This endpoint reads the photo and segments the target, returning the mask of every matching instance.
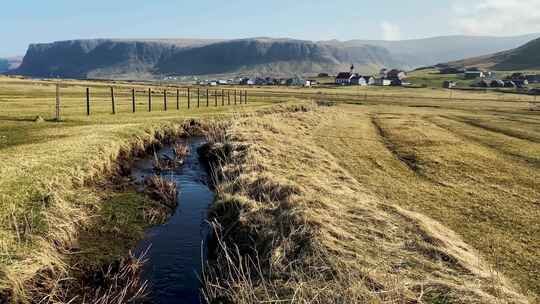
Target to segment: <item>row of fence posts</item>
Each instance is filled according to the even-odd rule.
[[[248,95],[247,91],[237,90],[229,90],[221,89],[223,90],[213,90],[214,102],[214,106],[218,108],[218,96],[221,96],[221,106],[230,105],[232,104],[237,105],[247,104],[248,100]],[[91,101],[90,88],[86,88],[86,113],[89,117],[91,113],[90,108]],[[114,87],[110,87],[112,114],[116,114],[116,104]],[[136,113],[136,89],[131,89],[132,107],[132,112]],[[153,100],[152,89],[148,89],[148,112],[152,112],[152,104]],[[166,89],[163,92],[163,110],[168,111],[168,93]],[[206,99],[206,107],[210,107],[210,101],[211,91],[207,88],[203,95]],[[176,89],[176,109],[180,111],[181,104],[180,99],[180,89]],[[191,88],[187,88],[187,109],[191,109]],[[197,87],[197,108],[201,108],[201,89]],[[57,116],[59,119],[59,91],[57,86]],[[231,92],[233,92],[232,99],[231,98]],[[227,102],[224,101],[226,96]]]
[[[238,105],[247,104],[248,100],[248,95],[247,91],[237,90],[213,90],[214,102],[214,106],[218,108],[218,96],[221,96],[221,106],[230,105]],[[201,92],[206,99],[206,107],[210,107],[210,100],[211,92],[208,88],[204,91],[197,87],[196,92],[197,96],[196,98],[197,102],[196,107],[201,108]],[[56,84],[55,120],[60,121],[61,98],[60,93],[60,85]],[[91,114],[91,95],[90,88],[86,88],[86,113],[89,117]],[[116,107],[115,88],[110,86],[111,108],[113,114],[117,113]],[[136,91],[133,87],[131,90],[131,95],[132,113],[136,113]],[[167,89],[163,89],[163,110],[168,111],[168,97],[169,95]],[[187,87],[187,109],[192,109],[192,89]],[[148,91],[148,112],[152,112],[153,93],[151,87]],[[176,109],[180,111],[181,105],[181,90],[176,88]]]

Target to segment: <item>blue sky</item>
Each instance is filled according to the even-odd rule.
[[[454,34],[499,35],[514,35],[540,31],[540,0],[528,0],[526,5],[519,0],[412,0],[406,1],[384,0],[375,1],[363,0],[269,0],[265,1],[245,0],[222,1],[210,0],[183,1],[161,0],[96,0],[90,1],[46,0],[6,0],[1,4],[0,17],[0,56],[23,55],[29,43],[84,38],[240,38],[265,36],[274,37],[287,37],[313,40],[342,39],[405,39]]]

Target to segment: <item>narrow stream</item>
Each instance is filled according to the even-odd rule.
[[[172,171],[161,172],[161,176],[176,182],[178,191],[178,207],[173,215],[166,224],[152,228],[148,231],[145,239],[140,242],[135,253],[139,254],[150,248],[146,256],[148,260],[144,267],[141,278],[149,282],[150,299],[152,303],[195,303],[200,304],[200,276],[201,268],[206,256],[203,244],[208,236],[209,228],[206,222],[208,208],[214,198],[214,194],[208,186],[208,178],[205,168],[199,161],[197,148],[204,144],[204,138],[190,138],[185,140],[190,149],[190,153],[181,167]],[[154,174],[152,163],[153,156],[136,163],[132,170],[132,176],[141,183],[146,177]],[[159,155],[174,156],[171,147],[159,150]]]

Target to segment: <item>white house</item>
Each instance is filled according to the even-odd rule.
[[[368,86],[365,78],[361,76],[357,75],[352,77],[351,76],[350,83],[352,85]]]
[[[379,78],[375,80],[375,85],[380,86],[390,86],[392,84],[392,80],[384,78]]]

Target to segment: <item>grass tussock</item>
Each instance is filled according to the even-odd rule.
[[[177,188],[176,183],[165,178],[161,176],[153,175],[145,180],[145,190],[147,194],[151,197],[164,204],[172,209],[176,208],[177,204]]]
[[[504,277],[492,269],[475,250],[449,229],[426,216],[388,204],[365,188],[343,168],[333,156],[313,142],[314,131],[334,110],[317,110],[309,112],[277,113],[239,120],[226,131],[226,143],[216,141],[205,150],[213,167],[218,198],[211,211],[216,237],[212,252],[213,257],[204,275],[206,300],[210,303],[496,303],[524,303],[528,300],[516,291]],[[216,138],[224,138],[221,128]]]
[[[190,152],[189,148],[186,144],[182,142],[177,142],[179,143],[174,144],[173,149],[174,156],[177,162],[181,162],[183,163],[185,159],[189,154]]]

